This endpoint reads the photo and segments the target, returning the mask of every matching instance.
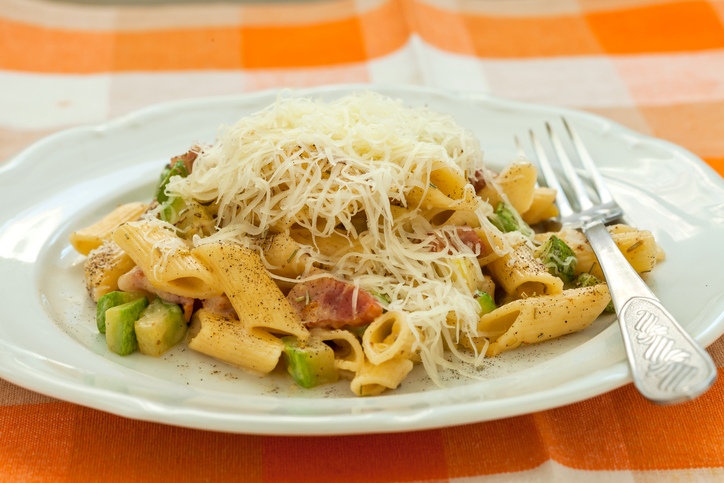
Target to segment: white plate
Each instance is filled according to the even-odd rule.
[[[396,391],[374,398],[353,398],[346,382],[307,391],[296,388],[280,370],[262,379],[179,346],[159,360],[136,353],[123,358],[109,352],[95,328],[94,307],[82,286],[83,257],[74,252],[67,240],[70,232],[94,221],[120,202],[149,199],[158,174],[170,156],[184,152],[195,140],[213,142],[218,126],[259,110],[275,100],[276,91],[249,95],[181,101],[145,109],[101,125],[68,130],[40,141],[0,167],[0,297],[4,307],[0,320],[0,376],[12,382],[54,397],[132,418],[205,429],[258,434],[341,434],[402,431],[447,426],[518,415],[575,402],[616,388],[630,381],[617,326],[604,316],[584,331],[546,343],[528,346],[487,361],[481,382],[448,377],[448,387],[441,390],[428,382],[419,368]],[[413,106],[425,104],[438,111],[449,113],[479,137],[489,164],[499,167],[516,156],[512,135],[526,136],[529,126],[541,130],[545,119],[558,124],[561,113],[576,127],[596,158],[615,196],[632,224],[652,231],[669,256],[646,279],[671,312],[700,343],[707,346],[724,332],[724,286],[721,273],[721,241],[724,237],[724,184],[721,178],[696,157],[677,146],[637,134],[600,117],[574,111],[525,104],[479,95],[462,95],[426,88],[353,85],[302,90],[295,94],[334,98],[368,87]]]

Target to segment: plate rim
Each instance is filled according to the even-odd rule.
[[[629,383],[631,379],[626,361],[621,361],[602,370],[543,391],[494,400],[479,400],[432,406],[438,414],[429,415],[429,408],[384,412],[388,419],[373,426],[367,426],[370,414],[379,417],[383,412],[376,412],[365,415],[305,416],[272,416],[278,424],[270,424],[267,416],[214,412],[205,426],[193,421],[177,420],[175,411],[144,411],[144,404],[134,400],[134,404],[126,405],[129,401],[121,395],[96,387],[75,387],[62,381],[49,381],[22,364],[10,369],[4,364],[0,364],[0,376],[13,383],[31,390],[77,404],[136,419],[201,429],[252,434],[283,435],[332,435],[411,431],[466,424],[530,413],[580,401],[615,389]],[[311,96],[368,89],[414,93],[439,96],[449,100],[481,102],[517,109],[532,109],[565,114],[609,125],[620,134],[655,142],[709,170],[716,180],[720,176],[701,159],[680,146],[636,132],[611,120],[595,114],[568,108],[505,99],[485,93],[464,92],[423,86],[379,84],[342,84],[290,90],[295,96]],[[112,133],[142,119],[163,116],[175,111],[227,102],[251,102],[278,94],[282,89],[268,89],[261,91],[231,95],[181,99],[148,106],[103,122],[70,128],[52,134],[33,143],[0,165],[0,177],[12,169],[22,168],[23,160],[31,158],[36,151],[66,139],[90,133]],[[505,406],[521,398],[527,399],[526,410],[507,414],[504,407],[484,415],[471,411],[476,417],[451,422],[445,420],[452,413],[475,408],[480,402]],[[724,334],[724,327],[718,327],[719,332],[709,330],[694,337],[701,344],[708,345]],[[328,422],[330,418],[352,430],[323,430],[319,425],[320,420]],[[562,403],[556,399],[571,392],[571,386],[582,384],[584,391]],[[392,394],[384,397],[395,398],[410,396]],[[226,417],[217,425],[213,423],[221,415]],[[238,427],[228,428],[230,418]],[[598,380],[598,384],[590,383],[591,378]],[[720,186],[724,191],[724,183],[719,179]],[[88,396],[97,397],[89,401]]]

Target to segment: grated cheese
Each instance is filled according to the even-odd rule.
[[[437,372],[440,367],[463,371],[464,363],[479,365],[484,354],[476,352],[473,357],[454,350],[452,362],[444,352],[444,344],[476,333],[479,307],[466,282],[454,279],[449,260],[476,259],[476,254],[461,242],[454,226],[434,227],[416,206],[408,206],[407,195],[415,188],[428,192],[432,168],[443,165],[466,176],[483,168],[482,151],[472,133],[456,124],[451,116],[437,113],[425,107],[407,108],[399,102],[368,91],[329,102],[281,95],[273,105],[228,127],[222,127],[213,146],[205,147],[196,160],[191,174],[187,178],[173,177],[166,188],[169,193],[204,203],[214,203],[218,209],[217,232],[205,240],[194,236],[193,245],[222,240],[255,247],[261,251],[266,233],[286,232],[293,226],[308,228],[313,240],[343,231],[355,250],[334,259],[321,255],[314,244],[302,250],[308,256],[307,269],[313,264],[331,267],[333,276],[353,282],[357,288],[391,297],[388,309],[406,313],[408,323],[417,329],[421,360],[432,380],[441,385]],[[454,244],[453,256],[447,250],[431,251],[429,245],[442,234],[446,249]],[[476,214],[482,224],[488,226],[489,205],[482,203]],[[365,228],[359,231],[353,223],[353,216],[365,216]],[[300,282],[278,276],[274,276],[281,281]],[[457,323],[449,324],[450,314]]]

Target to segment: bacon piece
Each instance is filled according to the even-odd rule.
[[[178,161],[182,161],[184,164],[189,175],[192,171],[193,165],[198,156],[198,155],[201,150],[200,146],[194,145],[189,151],[182,155],[176,156],[171,158],[170,165],[172,168]]]
[[[468,226],[461,226],[456,228],[456,232],[463,244],[471,249],[476,256],[482,255],[485,251],[485,247],[482,241],[477,234],[474,229]],[[442,251],[445,247],[445,241],[442,235],[437,235],[435,239],[430,243],[432,250],[437,252]],[[454,247],[454,243],[450,244]]]
[[[357,292],[356,306],[353,303],[355,288],[353,284],[339,281],[331,277],[324,277],[297,284],[289,293],[287,299],[300,316],[302,322],[309,327],[340,328],[346,325],[353,326],[361,326],[369,324],[382,314],[382,307],[374,296],[360,288]]]
[[[202,306],[214,314],[229,317],[237,318],[237,315],[228,297],[224,293],[222,295],[202,300]]]
[[[157,288],[152,285],[139,266],[135,266],[132,270],[121,276],[118,280],[119,289],[126,292],[137,291],[143,291],[157,296],[167,303],[174,303],[179,305],[183,308],[185,321],[189,322],[193,312],[194,303],[194,299],[166,292]]]
[[[485,173],[487,172],[488,176],[495,177],[499,174],[492,170],[485,168],[481,168],[473,173],[471,177],[469,177],[468,182],[473,185],[476,193],[477,193],[486,186],[486,182]]]

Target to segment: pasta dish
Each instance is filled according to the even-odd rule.
[[[272,106],[221,130],[213,145],[198,144],[170,161],[161,174],[155,194],[149,201],[121,205],[95,224],[73,233],[69,239],[78,252],[88,255],[85,266],[86,287],[97,306],[97,324],[112,351],[124,356],[137,350],[155,357],[179,343],[228,363],[265,374],[284,364],[296,384],[307,388],[349,378],[352,393],[370,397],[397,387],[417,363],[422,365],[432,381],[441,386],[441,369],[477,378],[484,358],[584,329],[606,310],[612,310],[607,286],[589,244],[580,232],[566,228],[553,233],[530,228],[557,215],[554,189],[536,186],[537,169],[523,158],[514,160],[498,173],[484,166],[482,149],[472,133],[457,124],[452,117],[424,107],[411,108],[369,91],[328,102],[280,95]],[[609,228],[619,248],[638,272],[649,271],[664,255],[649,232],[618,224]]]

